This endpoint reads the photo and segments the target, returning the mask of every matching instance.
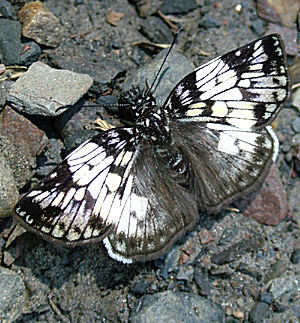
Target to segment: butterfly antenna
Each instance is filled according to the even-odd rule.
[[[177,40],[180,33],[183,29],[181,27],[175,35],[166,55],[165,56],[163,61],[158,71],[155,76],[151,86],[147,91],[146,94],[147,95],[151,92],[156,81],[170,53]]]

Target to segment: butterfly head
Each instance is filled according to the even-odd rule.
[[[125,121],[134,122],[140,117],[149,111],[155,109],[156,105],[156,101],[153,95],[149,91],[145,91],[141,89],[137,86],[133,86],[131,89],[121,94],[119,102],[123,105],[122,112],[122,119]]]

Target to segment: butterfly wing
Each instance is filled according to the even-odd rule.
[[[266,175],[270,166],[276,155],[278,147],[278,142],[275,134],[270,126],[256,131],[246,130],[227,125],[222,125],[214,123],[200,124],[196,122],[182,123],[178,122],[177,125],[173,125],[173,132],[176,139],[177,150],[182,151],[189,165],[190,172],[192,172],[191,181],[189,185],[189,190],[195,197],[198,201],[200,211],[204,213],[218,213],[222,207],[227,205],[242,195],[252,191],[259,186]]]
[[[117,260],[129,263],[135,260],[146,260],[159,257],[179,237],[191,229],[198,220],[197,203],[190,193],[175,182],[167,172],[163,173],[164,166],[159,163],[151,146],[144,143],[140,145],[137,138],[133,134],[133,128],[117,128],[102,133],[84,143],[75,150],[40,183],[22,198],[16,206],[15,211],[15,218],[28,229],[42,235],[45,239],[71,246],[100,241],[104,238],[104,243],[110,255]]]
[[[109,233],[115,222],[113,211],[117,212],[117,202],[121,196],[137,152],[137,145],[132,128],[120,128],[107,131],[97,135],[77,148],[41,182],[22,198],[15,207],[15,218],[27,228],[41,235],[46,239],[62,243],[71,246],[100,240]]]
[[[200,67],[183,79],[173,90],[166,102],[166,106],[173,118],[173,124],[172,129],[179,147],[183,151],[191,166],[194,180],[190,185],[190,190],[198,200],[201,212],[218,212],[222,207],[241,195],[251,191],[262,182],[278,149],[278,141],[271,128],[263,128],[274,119],[280,109],[280,105],[286,100],[289,90],[289,82],[283,46],[279,36],[275,35],[269,35],[215,59]]]
[[[187,122],[191,121],[217,123],[229,125],[244,129],[257,128],[263,127],[274,119],[279,111],[279,106],[288,98],[289,86],[288,74],[285,59],[285,54],[280,36],[274,34],[267,36],[217,58],[201,66],[187,76],[174,88],[165,104],[174,117]]]
[[[106,247],[110,256],[115,259],[127,263],[134,261],[143,261],[157,258],[165,253],[168,248],[179,238],[192,229],[198,221],[199,215],[197,203],[194,197],[172,177],[170,173],[166,167],[158,157],[150,146],[145,146],[140,151],[128,180],[127,199],[123,207],[119,220],[114,229],[104,240],[104,244]]]

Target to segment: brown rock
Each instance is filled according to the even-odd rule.
[[[199,237],[202,244],[206,244],[214,241],[214,238],[212,232],[204,228],[204,229],[201,230],[199,234]]]
[[[113,11],[109,13],[106,16],[106,20],[109,24],[113,26],[117,26],[119,20],[123,17],[124,17],[124,13],[120,12],[117,12]]]
[[[252,194],[251,198],[255,197],[246,208],[243,212],[244,215],[250,217],[254,219],[260,223],[270,225],[276,225],[282,221],[288,214],[288,210],[287,197],[286,192],[281,180],[279,171],[276,165],[272,165],[269,175],[266,178],[260,190]]]
[[[285,27],[270,23],[267,28],[267,30],[266,35],[276,33],[280,34],[284,42],[285,46],[286,53],[292,56],[298,55],[299,51],[299,45],[297,41],[297,30],[296,28],[292,29],[287,27]]]
[[[282,25],[290,28],[294,28],[297,18],[298,13],[300,9],[300,1],[296,0],[257,0],[257,13],[262,19],[273,23]]]
[[[25,4],[18,14],[18,18],[22,25],[22,34],[27,37],[35,40],[37,43],[46,45],[52,47],[58,46],[62,39],[63,35],[63,28],[58,18],[46,7],[39,1],[35,1]]]
[[[10,150],[1,149],[1,151],[5,156],[12,171],[18,188],[20,188],[32,177],[32,169],[35,165],[36,161],[36,156],[38,153],[46,143],[47,139],[43,131],[39,129],[32,123],[21,115],[16,112],[7,105],[0,115],[0,136],[3,138],[2,143],[7,142],[6,146],[10,145]]]
[[[236,310],[232,312],[232,315],[236,318],[240,319],[244,319],[245,316],[243,312],[239,310]]]

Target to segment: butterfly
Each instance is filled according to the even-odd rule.
[[[269,124],[273,121],[289,93],[289,81],[284,49],[280,36],[275,34],[266,36],[212,60],[187,75],[175,86],[162,106],[158,105],[150,87],[143,90],[135,87],[121,95],[123,126],[102,132],[82,144],[72,152],[35,187],[28,192],[15,206],[15,219],[28,229],[40,235],[47,240],[69,246],[73,246],[102,241],[111,257],[124,263],[154,259],[163,255],[177,239],[193,229],[199,220],[200,214],[217,213],[225,206],[241,196],[253,191],[261,184],[278,152],[279,143]]]

